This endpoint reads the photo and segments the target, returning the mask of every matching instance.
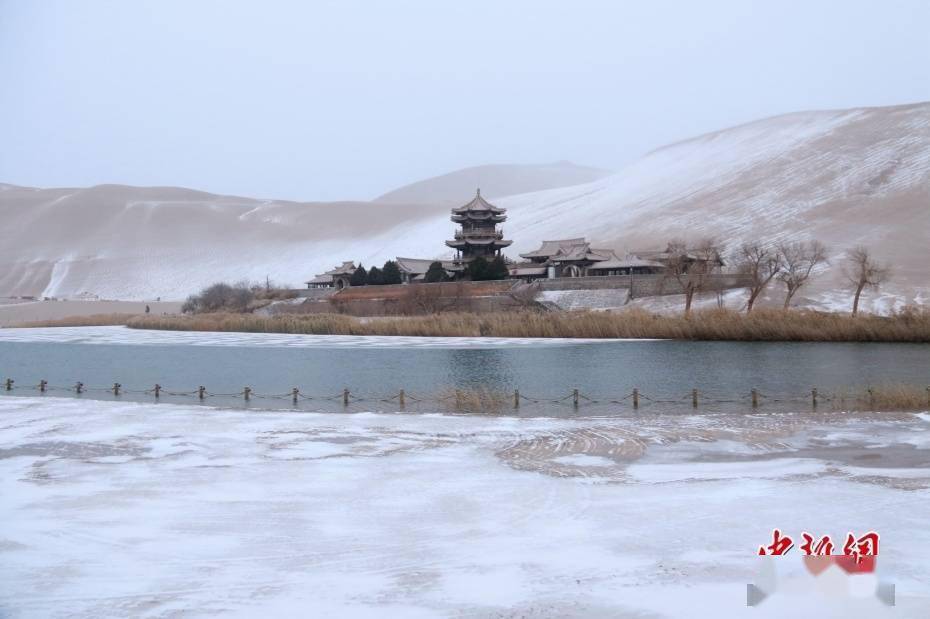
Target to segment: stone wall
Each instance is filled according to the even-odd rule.
[[[599,276],[572,278],[540,279],[529,285],[515,280],[480,282],[466,282],[426,283],[352,287],[337,292],[333,289],[306,290],[305,302],[275,308],[277,313],[340,313],[356,316],[380,316],[424,314],[446,311],[481,312],[501,311],[538,306],[517,292],[522,288],[532,287],[542,292],[539,301],[553,301],[558,292],[577,291],[592,291],[590,295],[573,295],[569,309],[583,309],[586,298],[591,301],[591,308],[615,307],[618,301],[629,296],[632,283],[632,298],[679,294],[683,293],[681,285],[675,278],[661,275],[636,275],[631,276]],[[705,291],[743,287],[746,278],[736,275],[716,274],[708,277]]]

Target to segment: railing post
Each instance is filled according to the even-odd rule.
[[[400,389],[398,399],[399,403],[399,407],[401,410],[405,409],[405,391],[404,389]]]
[[[160,392],[162,388],[160,384],[155,384],[154,389],[154,396],[157,400],[160,396]]]
[[[201,401],[205,399],[205,387],[203,386],[199,386],[198,389],[198,397]]]
[[[47,381],[43,379],[43,380],[40,381],[39,385],[39,389],[40,393],[45,393],[47,389]]]
[[[869,397],[869,402],[870,408],[874,408],[875,404],[874,393],[873,388],[869,387],[867,390]]]
[[[80,395],[82,392],[84,387],[83,383],[79,381],[75,384],[75,388],[76,394]]]
[[[456,405],[456,409],[461,409],[462,407],[462,393],[460,389],[456,389],[455,392]]]
[[[244,401],[248,402],[250,399],[252,389],[248,386],[244,387],[243,392]]]
[[[818,392],[817,388],[812,388],[811,394],[812,398],[812,406],[815,410],[817,407]]]
[[[292,390],[292,403],[293,405],[297,405],[298,401],[299,392],[298,388],[294,387]]]
[[[514,408],[518,410],[520,403],[520,393],[518,389],[514,389]]]
[[[751,399],[753,409],[758,407],[758,393],[757,391],[754,387],[751,391]]]
[[[579,404],[579,391],[576,387],[576,389],[573,389],[572,397],[573,401],[573,404],[574,408],[578,408]]]
[[[114,396],[119,396],[120,394],[120,389],[121,385],[118,383],[114,383],[113,388],[113,392]]]
[[[929,385],[926,389],[927,393],[927,404],[929,408],[930,406],[930,387]]]
[[[698,390],[696,389],[692,389],[692,394],[691,392],[692,400],[692,407],[697,409],[698,405]]]
[[[13,379],[7,378],[5,381],[5,390],[7,391],[11,391],[13,387],[14,380]]]
[[[349,400],[350,392],[348,388],[344,388],[343,393],[343,403],[344,407],[348,407],[349,403]]]
[[[632,393],[633,405],[634,409],[638,409],[639,407],[639,392],[638,388],[634,388]]]

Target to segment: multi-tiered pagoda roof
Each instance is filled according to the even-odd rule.
[[[479,189],[473,199],[463,206],[452,209],[451,220],[462,227],[455,233],[454,239],[446,241],[446,245],[455,249],[459,252],[458,259],[463,262],[468,262],[479,256],[490,259],[498,255],[501,249],[510,245],[512,241],[504,239],[503,232],[497,229],[497,224],[506,220],[506,209],[495,206],[484,199],[481,195]]]

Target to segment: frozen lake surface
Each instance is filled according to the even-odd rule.
[[[927,559],[930,554],[930,415],[925,413],[700,415],[570,419],[386,414],[322,414],[8,396],[0,406],[0,617],[306,616],[311,617],[701,617],[930,617]],[[768,543],[774,526],[794,534],[877,530],[881,534],[880,575],[897,586],[897,606],[889,609],[872,596],[846,602],[775,595],[756,608],[745,607],[746,583],[753,582],[759,544]]]

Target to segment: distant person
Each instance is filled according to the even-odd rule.
[[[150,313],[150,307],[151,306],[147,305],[145,307],[145,313],[148,314]]]

